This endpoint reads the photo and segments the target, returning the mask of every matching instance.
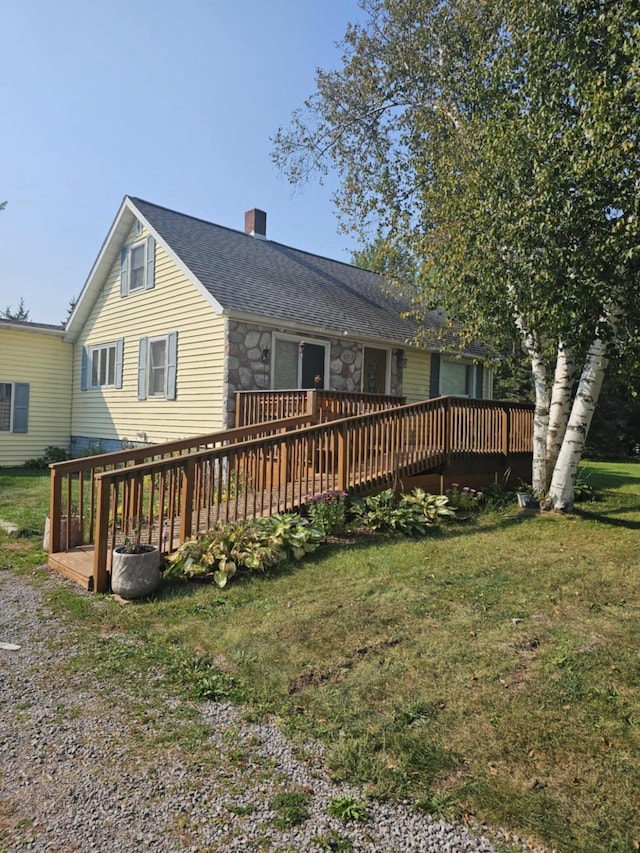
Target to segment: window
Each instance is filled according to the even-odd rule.
[[[12,393],[13,387],[11,383],[0,383],[0,432],[11,432],[12,410]]]
[[[115,344],[109,344],[104,346],[92,348],[90,352],[91,362],[91,387],[113,386],[115,383],[115,371],[116,349]]]
[[[274,340],[274,365],[272,381],[273,388],[277,390],[303,388],[311,389],[316,388],[325,389],[328,376],[328,345],[322,342],[314,341],[301,341],[296,338],[291,338],[277,335]]]
[[[144,239],[124,246],[121,255],[120,295],[124,297],[130,294],[146,290],[153,289],[155,282],[155,240],[151,235]]]
[[[122,370],[124,339],[120,338],[116,341],[82,348],[81,390],[96,389],[110,387],[122,389]]]
[[[138,384],[138,399],[142,400],[153,397],[174,400],[176,396],[177,344],[177,333],[173,332],[165,336],[157,337],[144,337],[139,339]]]
[[[29,383],[22,383],[0,382],[0,432],[28,433]]]
[[[484,371],[482,365],[445,358],[436,353],[431,354],[431,372],[430,397],[443,396],[466,396],[478,398],[483,398],[483,389]]]

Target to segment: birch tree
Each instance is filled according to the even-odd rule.
[[[536,392],[533,486],[550,508],[571,509],[578,465],[610,355],[622,346],[628,359],[636,359],[638,344],[640,245],[640,9],[636,0],[382,0],[362,0],[364,23],[347,26],[339,69],[317,71],[315,92],[275,136],[274,160],[294,184],[332,169],[341,177],[335,200],[344,227],[359,231],[364,242],[383,239],[411,257],[416,271],[408,293],[414,315],[440,306],[466,337],[492,342],[517,337],[529,357]]]

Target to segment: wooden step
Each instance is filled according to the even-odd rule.
[[[93,591],[93,567],[94,549],[90,545],[70,551],[53,553],[49,554],[48,565],[86,590]]]

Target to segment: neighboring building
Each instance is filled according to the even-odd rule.
[[[47,445],[68,448],[71,425],[72,370],[72,345],[65,340],[65,329],[61,326],[47,325],[14,320],[0,319],[0,466],[17,466],[32,458],[41,457]]]
[[[266,240],[266,213],[255,209],[245,214],[245,233],[191,217],[126,196],[69,320],[65,340],[74,346],[71,435],[73,453],[91,448],[118,449],[127,444],[167,441],[223,428],[234,424],[235,391],[242,390],[318,387],[342,391],[365,391],[406,396],[409,402],[446,394],[491,398],[491,373],[482,367],[483,349],[474,346],[458,358],[417,348],[407,345],[416,327],[401,316],[402,305],[384,295],[378,274]],[[435,342],[444,317],[435,313],[427,317]]]

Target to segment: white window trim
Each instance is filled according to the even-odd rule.
[[[120,297],[126,297],[135,295],[151,289],[155,286],[155,240],[151,234],[136,240],[124,246],[122,250],[120,265]],[[132,255],[137,249],[142,249],[143,253],[142,276],[142,284],[134,288],[131,286],[132,276]]]
[[[169,348],[168,335],[161,335],[159,336],[148,337],[147,356],[146,393],[147,399],[166,399],[167,377]],[[150,388],[151,382],[151,359],[152,345],[160,341],[164,342],[164,359],[162,393],[152,393]]]
[[[115,341],[88,347],[89,362],[88,367],[87,388],[93,390],[103,388],[115,388],[116,384],[117,360],[117,345]],[[113,381],[102,384],[98,381],[95,385],[93,382],[93,366],[96,353],[103,351],[107,351],[112,348],[114,352],[113,361]]]
[[[279,340],[294,342],[299,345],[303,343],[316,345],[324,347],[325,354],[324,363],[324,376],[330,378],[330,341],[276,332],[272,336],[270,375],[270,389],[274,390],[276,341]],[[296,389],[301,389],[302,375],[302,357],[298,351]]]

